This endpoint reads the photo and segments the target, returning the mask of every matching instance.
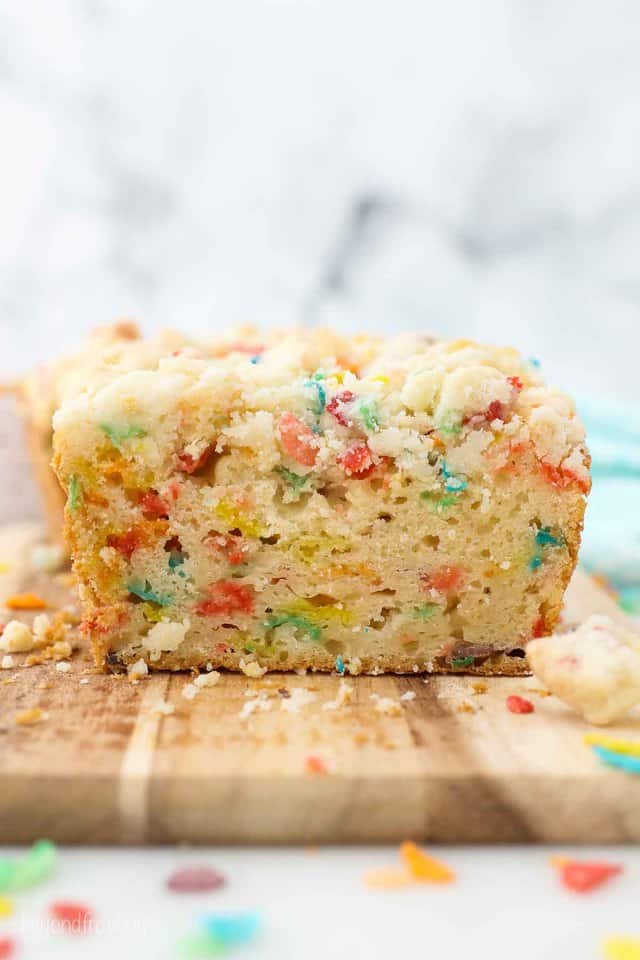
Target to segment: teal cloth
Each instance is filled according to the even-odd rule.
[[[581,562],[589,571],[606,576],[620,592],[622,604],[633,612],[640,612],[640,404],[637,409],[614,401],[597,401],[582,399],[577,405],[587,431],[587,442],[592,458],[593,485],[587,509],[581,558]]]

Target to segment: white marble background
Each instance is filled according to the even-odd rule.
[[[579,392],[637,400],[640,302],[640,6],[636,0],[451,0],[447,2],[362,0],[3,0],[0,4],[0,374],[5,376],[73,343],[83,329],[121,315],[137,315],[149,328],[173,323],[197,330],[234,321],[332,321],[348,327],[417,327],[514,343],[542,360],[549,377]]]

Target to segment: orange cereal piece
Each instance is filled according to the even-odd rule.
[[[364,883],[368,888],[381,890],[396,889],[410,885],[413,881],[411,875],[404,871],[389,869],[378,869],[367,872],[363,878]]]
[[[452,883],[456,878],[455,873],[443,863],[427,855],[412,842],[403,842],[400,848],[400,855],[413,880],[420,882],[443,883]]]
[[[11,609],[34,610],[38,610],[46,608],[47,604],[40,596],[32,592],[27,592],[19,594],[15,594],[9,597],[5,602],[5,606]]]
[[[43,718],[43,711],[39,708],[29,708],[15,715],[15,723],[19,725],[33,725],[39,723]]]

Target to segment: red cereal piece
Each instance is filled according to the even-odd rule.
[[[449,593],[461,587],[464,581],[464,573],[460,568],[448,565],[446,565],[438,569],[422,574],[420,579],[424,590],[428,591],[432,589],[442,593]]]
[[[355,395],[350,390],[344,390],[334,396],[331,401],[327,404],[326,409],[342,426],[349,427],[353,425],[353,421],[346,409],[355,399]]]
[[[12,937],[0,937],[0,960],[8,960],[16,956],[17,943]]]
[[[152,489],[139,496],[138,504],[143,513],[150,514],[155,518],[168,517],[170,507],[168,502],[154,490]]]
[[[280,418],[278,428],[282,444],[287,454],[297,462],[305,466],[314,466],[318,452],[318,442],[314,433],[306,424],[293,414],[286,411]]]
[[[517,376],[511,376],[506,379],[514,389],[519,393],[523,389],[524,385],[521,379]]]
[[[343,454],[337,458],[342,467],[347,475],[355,477],[359,479],[363,479],[369,476],[375,468],[371,452],[366,443],[362,442],[357,442],[350,445]]]
[[[178,869],[167,878],[167,888],[174,892],[189,893],[209,892],[220,888],[225,885],[226,879],[222,874],[215,870],[205,866],[197,866]]]
[[[197,614],[209,616],[234,613],[252,613],[254,602],[254,591],[252,586],[243,584],[233,580],[221,580],[211,585],[207,591],[207,598],[201,601],[194,610]]]
[[[230,534],[218,533],[213,533],[207,538],[207,542],[211,544],[217,551],[223,554],[230,565],[240,565],[245,562],[246,556],[246,551],[244,546],[239,537]]]
[[[534,706],[531,701],[517,695],[511,695],[507,697],[506,702],[507,709],[514,714],[528,714],[534,712]]]
[[[188,474],[192,474],[205,466],[215,450],[215,442],[206,447],[198,457],[194,457],[190,454],[183,451],[177,455],[178,464],[181,471]]]
[[[94,916],[92,909],[86,905],[82,903],[74,901],[56,901],[49,906],[49,914],[53,921],[66,932],[77,933],[86,933],[93,924]]]
[[[134,528],[127,531],[123,534],[112,534],[107,537],[107,546],[112,547],[126,559],[130,559],[135,550],[141,545],[143,541],[139,532]]]
[[[562,885],[573,892],[584,893],[592,891],[623,871],[623,866],[605,862],[597,862],[562,860],[558,864],[559,875]]]
[[[328,771],[325,763],[322,758],[317,755],[310,754],[305,759],[305,767],[307,772],[311,774],[325,775]]]
[[[574,484],[585,494],[589,492],[590,488],[590,480],[581,478],[570,469],[554,465],[544,460],[539,461],[542,474],[545,480],[552,486],[558,489],[562,489]]]

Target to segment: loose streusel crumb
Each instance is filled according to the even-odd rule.
[[[402,708],[399,702],[389,697],[381,697],[377,694],[372,694],[371,699],[375,701],[375,710],[380,713],[390,716],[398,716],[402,715]]]

